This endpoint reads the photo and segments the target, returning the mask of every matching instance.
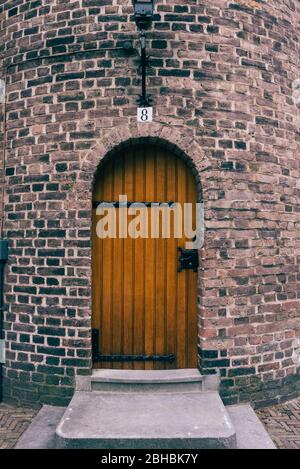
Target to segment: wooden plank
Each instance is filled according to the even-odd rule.
[[[186,339],[187,317],[187,271],[178,273],[177,278],[177,368],[186,368]],[[181,204],[185,203],[187,190],[186,179],[186,169],[181,160],[177,159],[177,183],[178,192],[177,194],[178,200]],[[178,240],[178,246],[184,249],[185,239],[183,236],[182,238]]]
[[[119,217],[119,210],[116,210],[117,220],[117,237],[113,241],[113,254],[112,271],[113,269],[112,278],[112,304],[113,310],[112,333],[112,348],[115,354],[123,354],[122,345],[122,331],[123,325],[122,323],[123,315],[122,311],[123,307],[123,249],[122,251],[123,244],[123,240],[119,238],[118,232],[119,230],[119,225],[118,221]],[[123,154],[121,153],[113,160],[114,164],[114,179],[112,201],[118,201],[123,189]],[[120,363],[114,363],[113,368],[122,368],[124,364]]]
[[[144,244],[144,240],[140,238],[134,240],[134,296],[133,300],[134,306],[133,310],[134,312],[134,326],[133,331],[134,337],[133,341],[135,354],[144,354],[145,348],[145,299],[145,265]],[[145,178],[145,166],[144,147],[138,146],[134,148],[135,160],[134,189],[134,201],[143,201],[145,196],[144,190]],[[143,362],[134,362],[134,369],[144,369],[145,367]]]
[[[124,353],[130,355],[134,353],[133,340],[133,305],[134,307],[133,298],[134,287],[133,248],[134,240],[128,237],[128,238],[124,240],[124,277],[123,290],[124,300],[123,323],[124,323],[123,332]],[[124,179],[125,183],[123,195],[127,195],[129,201],[134,199],[134,184],[133,161],[133,152],[131,148],[126,152],[124,164]],[[135,363],[127,362],[124,365],[124,369],[133,369]]]
[[[155,276],[156,307],[155,314],[155,353],[162,356],[165,352],[165,318],[166,306],[165,301],[166,297],[165,286],[165,242],[161,237],[156,240],[156,253]],[[166,194],[165,187],[166,189],[166,183],[165,160],[164,156],[158,147],[156,150],[156,197],[157,201],[164,201]],[[165,368],[164,363],[154,363],[154,369],[161,369]]]
[[[176,356],[177,352],[176,347],[176,336],[177,314],[176,308],[177,296],[177,246],[177,241],[175,237],[175,227],[174,218],[172,215],[171,220],[171,238],[167,241],[166,272],[167,272],[166,279],[166,323],[165,327],[166,331],[166,353],[174,354]],[[176,168],[176,160],[172,154],[169,153],[165,155],[167,164],[166,197],[167,201],[177,201],[177,191]],[[176,362],[172,363],[166,364],[168,368],[176,368]]]
[[[157,242],[150,237],[145,242],[145,257],[146,261],[145,274],[145,354],[154,354],[154,344],[155,336],[154,338],[155,304],[155,265],[156,261],[155,252],[155,243]],[[146,162],[146,202],[150,202],[155,201],[155,155],[152,148],[145,148]],[[145,362],[145,369],[153,369],[154,365],[153,362]],[[148,220],[149,225],[147,229],[151,230],[150,221],[151,223],[150,210],[148,210],[149,215]]]

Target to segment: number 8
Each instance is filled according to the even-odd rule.
[[[141,120],[143,121],[147,121],[148,119],[148,111],[147,109],[143,109],[141,115]]]

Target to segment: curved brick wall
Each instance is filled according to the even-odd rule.
[[[10,239],[10,257],[6,272],[6,300],[5,323],[7,346],[4,389],[6,397],[20,402],[66,404],[73,393],[74,373],[90,373],[91,258],[91,192],[93,177],[100,160],[117,145],[134,138],[154,137],[159,142],[170,142],[190,158],[199,172],[206,206],[206,236],[200,280],[200,365],[204,373],[221,372],[224,402],[250,401],[263,405],[292,397],[299,393],[297,367],[292,358],[294,339],[300,336],[300,297],[299,110],[292,98],[292,82],[300,77],[299,54],[299,31],[300,9],[297,2],[288,0],[250,1],[158,0],[156,17],[149,42],[151,61],[149,85],[154,99],[155,117],[153,125],[136,125],[136,100],[140,92],[137,55],[127,55],[122,48],[123,40],[132,39],[138,45],[130,0],[7,0],[0,5],[2,77],[7,83],[6,104],[1,104],[1,130],[7,129],[1,145],[1,160],[5,159],[5,198],[4,235]]]

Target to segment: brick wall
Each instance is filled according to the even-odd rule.
[[[75,373],[88,374],[91,366],[90,324],[91,310],[91,192],[93,177],[100,159],[116,145],[131,139],[155,137],[159,142],[169,142],[186,153],[200,173],[206,209],[206,237],[200,281],[200,319],[199,338],[201,366],[204,373],[221,372],[224,402],[250,400],[261,405],[295,396],[300,391],[297,370],[292,358],[292,340],[300,336],[299,205],[299,110],[292,98],[292,82],[299,77],[299,30],[300,10],[298,3],[287,0],[259,1],[158,0],[156,17],[149,38],[151,63],[149,83],[154,102],[155,116],[153,125],[136,124],[136,100],[140,92],[137,54],[128,55],[121,47],[126,39],[138,47],[136,26],[131,20],[131,0],[8,0],[0,3],[2,75],[7,81],[6,109],[5,232],[10,241],[10,257],[6,273],[6,300],[5,323],[8,352],[5,373],[5,397],[21,402],[64,404],[71,398]]]

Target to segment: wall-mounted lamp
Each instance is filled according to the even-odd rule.
[[[134,6],[134,16],[136,23],[140,30],[141,29],[146,29],[152,23],[154,14],[154,1],[156,0],[133,0]]]
[[[142,93],[138,100],[140,107],[147,107],[151,106],[151,96],[147,94],[147,82],[146,84],[148,59],[146,52],[146,35],[145,31],[151,24],[153,20],[154,14],[154,4],[155,0],[133,0],[134,8],[134,19],[140,32],[141,54],[141,60],[142,82]]]

